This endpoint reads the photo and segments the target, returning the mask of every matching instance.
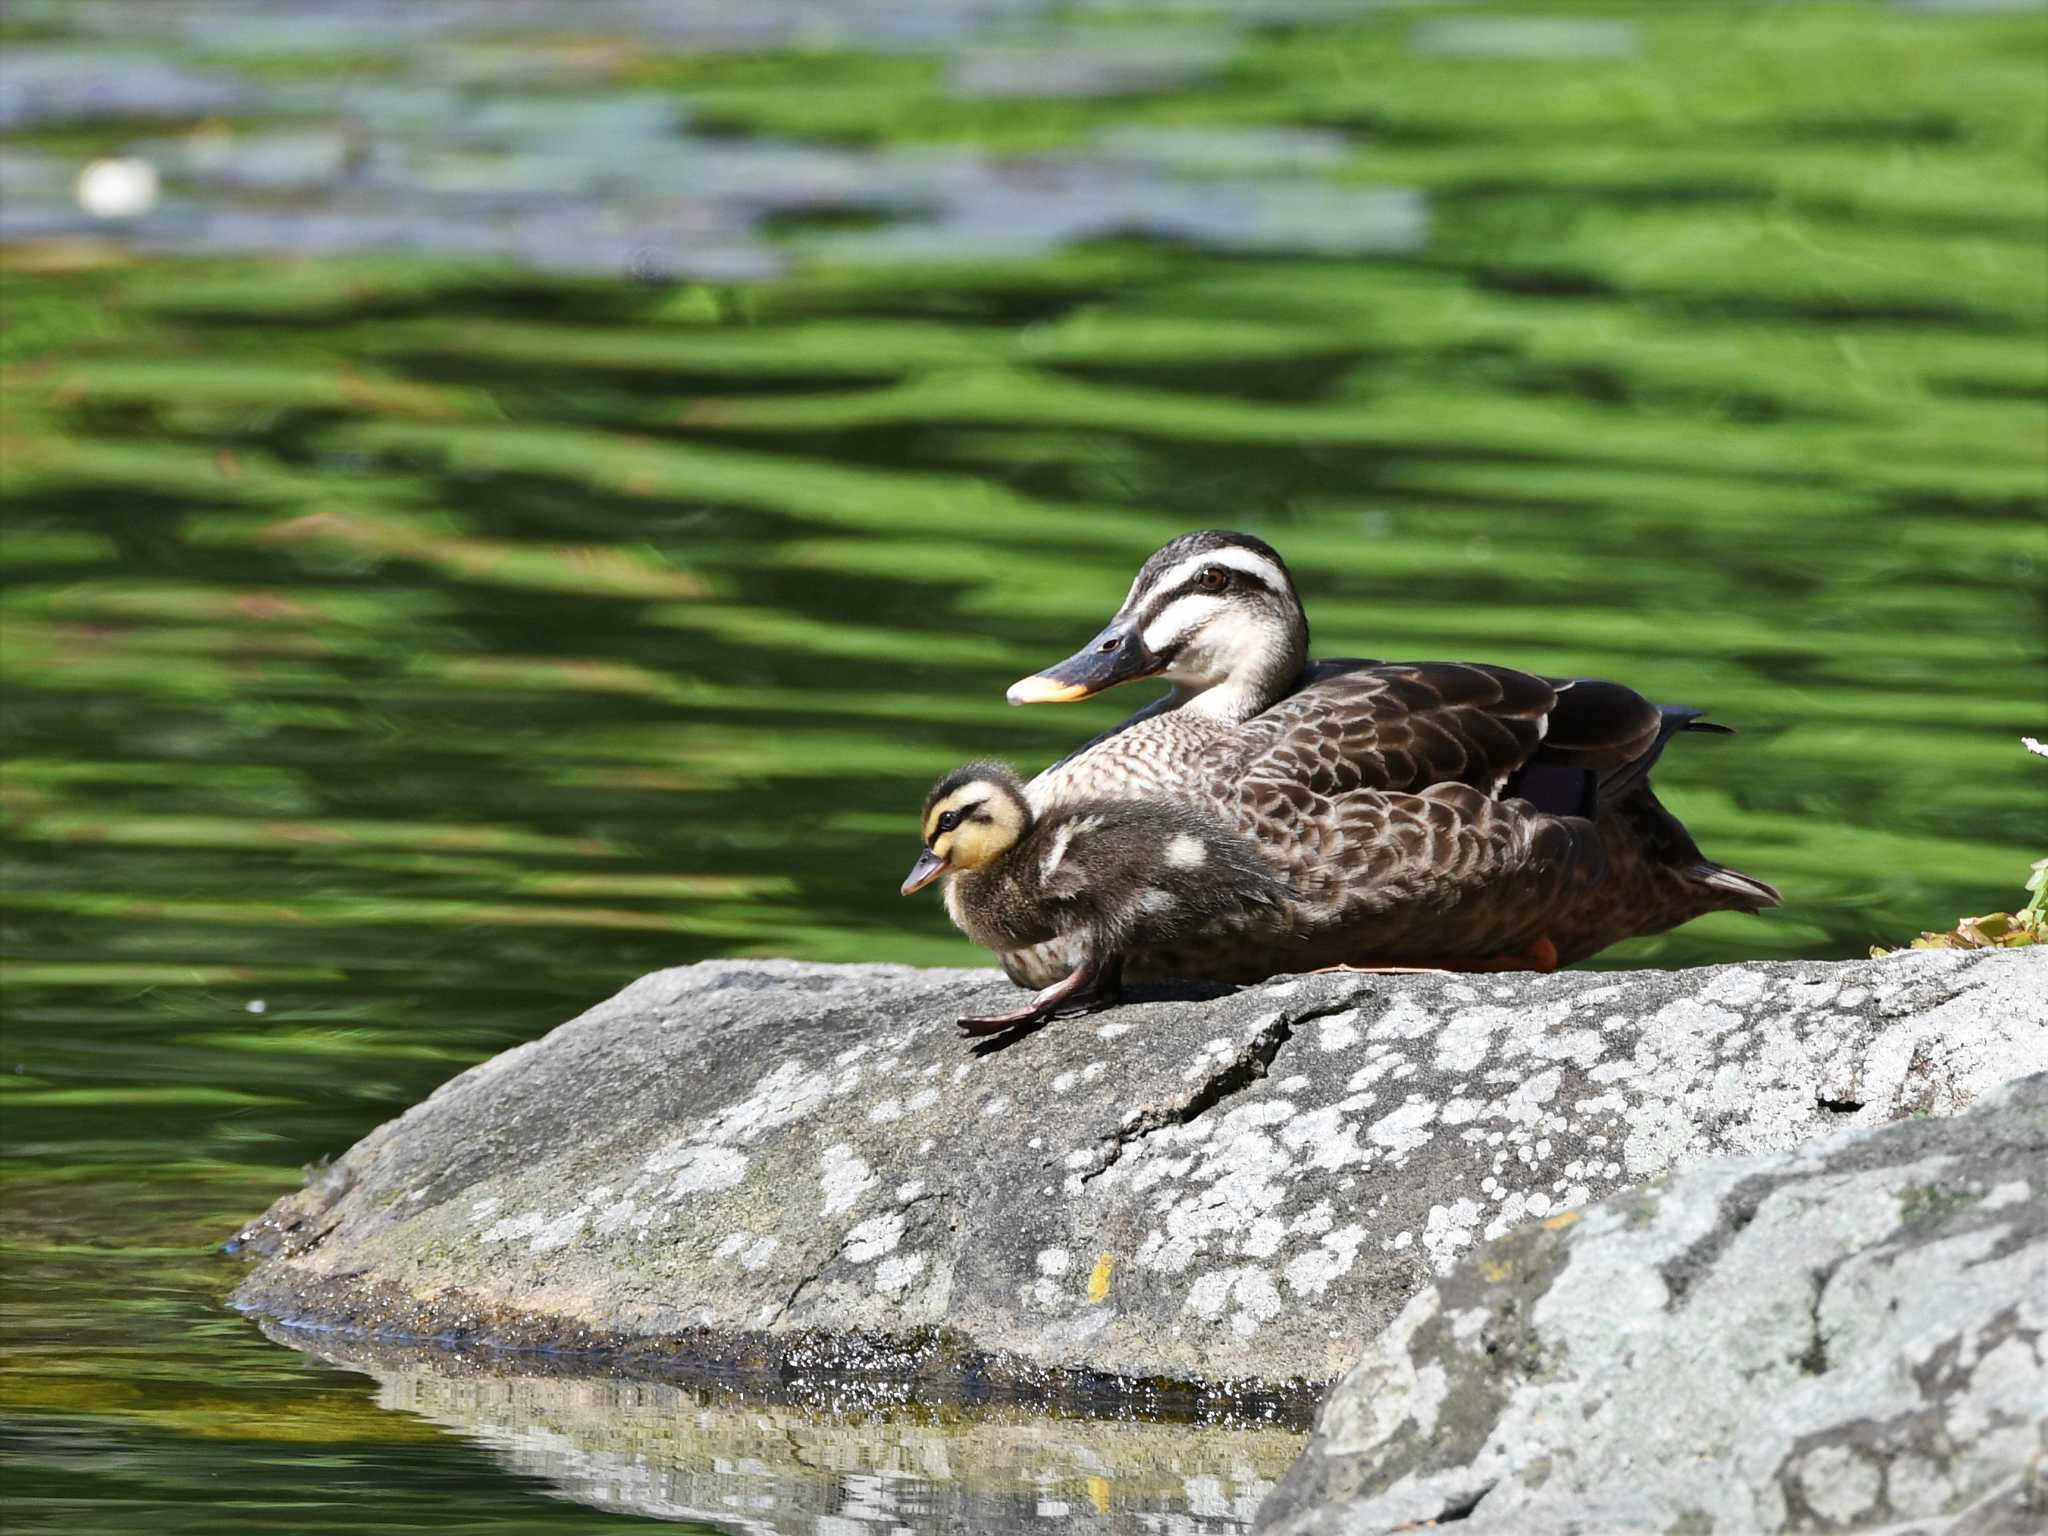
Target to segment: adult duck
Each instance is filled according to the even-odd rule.
[[[1177,537],[1145,562],[1113,620],[1072,657],[1011,687],[1013,704],[1074,701],[1130,681],[1163,679],[1167,694],[1040,774],[1027,788],[1039,815],[1079,799],[1156,798],[1189,805],[1245,836],[1294,894],[1262,943],[1200,955],[1129,956],[1130,972],[1239,980],[1329,966],[1548,969],[1716,910],[1763,911],[1781,900],[1772,886],[1709,861],[1650,789],[1650,770],[1675,734],[1725,731],[1691,708],[1661,707],[1617,682],[1552,678],[1484,663],[1310,659],[1308,622],[1287,565],[1269,544],[1243,533],[1212,530]],[[1014,979],[1033,986],[1065,973],[1065,956],[1043,946],[1003,957]]]

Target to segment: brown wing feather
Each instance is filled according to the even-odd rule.
[[[1301,785],[1321,796],[1338,796],[1361,790],[1419,791],[1435,784],[1465,784],[1491,794],[1538,750],[1546,735],[1545,719],[1559,695],[1549,682],[1532,674],[1473,663],[1394,663],[1319,663],[1317,680],[1246,723],[1231,745],[1242,756],[1235,774],[1272,783]]]
[[[1607,860],[1598,830],[1582,818],[1546,815],[1521,802],[1500,802],[1465,784],[1436,785],[1418,793],[1363,791],[1331,799],[1311,795],[1305,803],[1297,786],[1248,781],[1241,789],[1240,816],[1297,895],[1297,924],[1310,948],[1299,963],[1437,963],[1484,959],[1534,943],[1560,904],[1578,900],[1602,879]]]

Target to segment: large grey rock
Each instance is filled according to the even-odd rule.
[[[974,1055],[951,1020],[1016,995],[992,974],[724,961],[653,974],[548,1036],[470,1070],[361,1142],[243,1235],[263,1258],[235,1295],[253,1313],[376,1333],[633,1351],[735,1367],[826,1366],[1082,1384],[1102,1373],[1277,1391],[1335,1377],[1424,1285],[1474,1242],[1717,1153],[1786,1149],[1830,1127],[1954,1111],[2005,1079],[2048,1067],[2048,952],[1919,952],[1879,961],[1765,964],[1673,973],[1290,978],[1222,996],[1157,998],[1048,1028],[990,1056]]]
[[[1308,1450],[1261,1512],[1259,1529],[1289,1536],[1364,1536],[1457,1519],[1462,1530],[1541,1536],[1604,1532],[1756,1533],[1838,1531],[2016,1536],[2048,1529],[2048,1074],[1995,1091],[1961,1117],[1858,1130],[1775,1156],[1723,1160],[1514,1233],[1481,1249],[1412,1301],[1330,1394]]]

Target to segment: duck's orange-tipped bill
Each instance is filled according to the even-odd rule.
[[[1006,696],[1011,705],[1072,702],[1087,697],[1092,690],[1083,683],[1062,681],[1043,674],[1036,674],[1020,680],[1010,687]]]
[[[926,848],[921,854],[901,886],[901,894],[908,895],[921,889],[949,871],[949,865]]]
[[[1084,699],[1124,682],[1157,675],[1164,664],[1150,653],[1130,620],[1119,617],[1076,653],[1057,664],[1017,682],[1006,693],[1010,704],[1061,703]]]

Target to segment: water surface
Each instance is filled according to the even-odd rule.
[[[1712,919],[1601,956],[1607,966],[1846,954],[2015,899],[2048,811],[2048,780],[2016,743],[2043,730],[2048,372],[2042,20],[1918,7],[1431,8],[900,6],[877,38],[819,35],[802,7],[591,9],[571,34],[543,7],[405,6],[408,32],[359,27],[337,67],[324,7],[11,6],[0,129],[5,285],[4,793],[6,1471],[11,1527],[77,1530],[610,1530],[668,1510],[604,1493],[605,1479],[704,1475],[645,1449],[620,1403],[542,1387],[300,1355],[220,1308],[238,1268],[211,1247],[300,1176],[467,1064],[540,1033],[648,969],[726,953],[969,964],[934,903],[898,900],[922,787],[969,755],[1043,764],[1135,700],[1012,712],[1002,689],[1094,632],[1149,549],[1190,526],[1246,527],[1287,553],[1326,653],[1464,657],[1621,679],[1742,731],[1674,748],[1658,784],[1710,854],[1782,886],[1782,913]],[[995,1436],[1052,1501],[1131,1530],[1226,1529],[1284,1453],[1269,1439],[1221,1493],[1190,1438],[1177,1484],[1101,1425],[1098,1510],[1066,1422],[937,1418],[916,1432],[932,1510],[967,1484],[925,1474]],[[939,1519],[868,1499],[871,1441],[850,1467],[774,1493],[825,1536]],[[110,151],[153,156],[166,197],[133,226],[94,226],[66,201],[78,165]],[[786,1429],[829,1442],[840,1420],[813,1406]]]

